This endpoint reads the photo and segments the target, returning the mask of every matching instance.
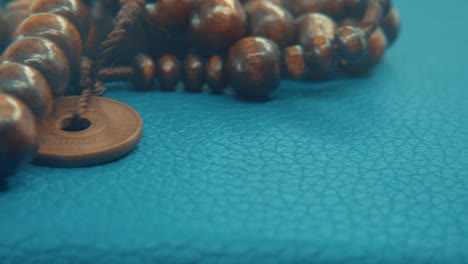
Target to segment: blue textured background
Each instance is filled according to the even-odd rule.
[[[468,57],[467,0],[450,1],[394,0],[403,18],[402,36],[387,54],[385,62],[369,78],[337,81],[320,84],[284,82],[272,101],[258,104],[240,102],[226,96],[158,92],[140,93],[125,90],[110,92],[106,96],[129,103],[140,112],[145,122],[144,136],[137,150],[131,155],[115,163],[85,169],[57,169],[28,166],[9,181],[9,189],[0,193],[0,263],[154,263],[160,261],[175,263],[313,263],[468,263],[468,73],[466,63]]]

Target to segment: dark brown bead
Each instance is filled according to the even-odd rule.
[[[29,66],[23,64],[7,62],[0,65],[0,92],[12,95],[16,97],[26,104],[38,119],[42,119],[51,112],[53,105],[53,99],[50,87],[44,76],[37,70]]]
[[[134,57],[132,67],[126,67],[104,68],[98,71],[98,79],[104,82],[127,81],[131,81],[134,85],[136,90],[143,91],[154,90],[154,83],[156,68],[154,61],[146,54],[139,54]]]
[[[320,75],[325,72],[330,72],[334,70],[337,64],[337,55],[335,51],[334,44],[336,25],[334,21],[329,17],[325,15],[316,13],[312,13],[301,16],[296,20],[299,39],[298,40],[299,44],[303,46],[306,61],[311,70],[311,74],[316,74]]]
[[[12,36],[16,30],[18,26],[26,17],[30,15],[30,13],[28,9],[8,9],[3,12],[0,17],[5,21],[8,23],[8,33],[9,33],[7,37],[1,36],[4,38],[8,41],[12,40]]]
[[[281,47],[288,46],[294,42],[295,32],[295,26],[293,17],[287,10],[280,6],[267,1],[262,1],[258,0],[247,3],[244,7],[249,17],[249,25],[248,34],[254,36],[259,36],[268,38],[277,43]]]
[[[235,43],[229,50],[226,67],[229,78],[230,84],[240,98],[250,100],[263,100],[267,98],[269,94],[277,88],[280,82],[280,52],[277,44],[267,39],[260,37],[246,37]]]
[[[46,38],[56,43],[66,54],[71,68],[72,73],[76,74],[76,73],[79,68],[82,50],[82,42],[79,33],[74,25],[67,19],[59,15],[47,13],[38,13],[30,16],[19,25],[12,39],[19,39],[25,37],[39,37]]]
[[[302,46],[298,45],[296,45],[285,48],[282,53],[285,73],[291,78],[297,80],[304,78],[306,74],[307,69],[304,57],[304,52]]]
[[[211,56],[208,60],[205,66],[206,80],[208,86],[213,93],[222,93],[227,85],[227,77],[225,71],[224,62],[222,56]]]
[[[38,147],[38,131],[37,124],[33,115],[27,106],[23,104],[20,100],[10,95],[0,93],[0,166],[0,178],[12,174],[19,168],[33,159]]]
[[[385,17],[381,23],[381,27],[385,34],[387,39],[388,45],[389,46],[391,46],[395,42],[398,37],[400,29],[400,20],[398,10],[395,8],[393,8],[387,17]]]
[[[154,83],[155,78],[156,74],[156,69],[154,61],[146,54],[140,54],[134,57],[133,64],[133,69],[135,69],[134,77],[133,81],[135,85],[137,90],[144,91],[152,90],[155,88]]]
[[[160,0],[155,3],[150,3],[145,6],[149,19],[153,26],[164,29],[170,31],[178,31],[187,29],[190,19],[190,15],[192,11],[195,0]]]
[[[156,75],[159,81],[159,89],[166,91],[175,91],[177,83],[181,80],[182,73],[181,70],[181,65],[179,61],[175,56],[169,55],[164,55],[157,61],[156,68]]]
[[[341,59],[345,60],[349,62],[354,62],[358,61],[364,57],[367,53],[367,38],[365,33],[359,27],[349,26],[344,26],[337,29],[336,36],[335,40],[337,45],[337,49]]]
[[[381,62],[384,56],[385,50],[387,46],[386,38],[383,32],[380,28],[377,28],[372,35],[368,38],[368,52],[366,56],[358,62],[352,63],[342,62],[344,69],[351,74],[356,75],[364,75],[370,72],[377,64]]]
[[[67,89],[70,79],[70,69],[67,57],[60,47],[52,41],[45,38],[33,37],[24,37],[17,40],[10,45],[5,52],[3,57],[4,61],[10,61],[25,64],[37,69],[45,76],[48,81],[54,96],[58,97],[63,95]]]
[[[196,42],[200,48],[207,49],[210,51],[222,51],[228,48],[233,43],[245,35],[247,27],[247,19],[246,14],[241,4],[236,0],[204,0],[202,1],[197,1],[193,10],[190,22],[190,32],[192,37]]]
[[[202,59],[197,55],[188,55],[185,60],[183,68],[184,74],[184,80],[185,90],[189,92],[201,92],[204,84],[204,68]]]
[[[89,22],[90,18],[90,13],[88,7],[81,2],[81,0],[35,0],[30,7],[31,13],[51,13],[63,16],[69,20],[73,23],[80,33],[81,39],[85,40],[88,33]]]

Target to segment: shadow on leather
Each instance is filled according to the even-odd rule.
[[[7,179],[1,178],[0,179],[0,194],[1,194],[8,191],[9,189],[8,183]]]

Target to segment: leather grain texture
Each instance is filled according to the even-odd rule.
[[[263,103],[245,103],[226,96],[158,92],[140,93],[117,87],[106,96],[129,103],[140,112],[146,124],[141,145],[130,155],[112,164],[82,169],[58,169],[29,166],[8,181],[8,185],[0,192],[0,263],[92,263],[96,264],[151,263],[468,263],[468,91],[466,15],[468,4],[465,0],[435,1],[395,1],[403,18],[403,31],[398,43],[390,49],[383,64],[368,78],[339,80],[320,84],[285,81],[271,101]]]

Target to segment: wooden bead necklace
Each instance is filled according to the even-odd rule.
[[[131,81],[136,90],[145,91],[157,89],[164,91],[175,91],[181,81],[187,92],[203,92],[205,83],[212,93],[223,94],[229,86],[239,98],[245,100],[266,100],[279,85],[282,77],[297,80],[320,80],[332,78],[341,72],[357,75],[366,74],[382,60],[386,48],[393,44],[398,36],[400,24],[398,12],[390,0],[164,0],[148,2],[144,0],[16,0],[8,3],[0,12],[0,50],[6,49],[0,58],[0,177],[12,174],[21,166],[35,158],[36,163],[51,166],[88,166],[114,160],[130,152],[140,139],[143,123],[136,112],[125,104],[99,97],[106,89],[104,82]],[[114,147],[120,142],[121,148]]]

